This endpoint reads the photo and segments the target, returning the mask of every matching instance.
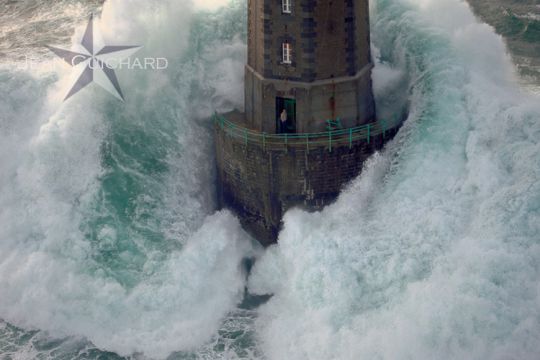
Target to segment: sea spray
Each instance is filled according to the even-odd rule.
[[[14,325],[41,330],[51,338],[70,336],[93,343],[97,347],[124,355],[143,353],[148,356],[162,358],[174,351],[193,350],[210,341],[226,317],[242,300],[245,276],[241,258],[251,255],[251,245],[236,219],[226,211],[214,214],[213,189],[213,165],[210,123],[199,116],[210,114],[192,108],[192,99],[204,97],[197,88],[208,64],[230,66],[245,53],[245,47],[235,45],[234,40],[203,44],[204,52],[193,52],[189,45],[192,11],[190,5],[167,2],[132,2],[113,1],[105,3],[99,24],[106,39],[146,44],[141,53],[170,58],[168,72],[119,70],[118,75],[126,96],[126,103],[119,102],[97,87],[90,86],[65,103],[61,101],[70,85],[68,67],[42,80],[3,69],[5,98],[19,103],[5,103],[2,127],[12,130],[3,136],[9,143],[2,143],[3,157],[16,149],[13,160],[2,162],[0,197],[2,228],[0,232],[0,286],[6,290],[0,298],[0,317]],[[228,92],[212,90],[213,77],[204,83],[205,98],[213,98],[217,104],[232,104],[222,98]],[[220,58],[203,63],[210,47],[214,47]],[[85,24],[81,24],[71,40],[79,43]],[[19,95],[13,91],[21,83],[31,90]]]

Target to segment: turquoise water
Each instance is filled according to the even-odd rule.
[[[368,163],[362,175],[346,188],[337,203],[314,215],[292,210],[286,216],[279,246],[261,251],[241,229],[237,219],[227,211],[215,213],[213,147],[210,114],[242,106],[242,75],[246,52],[245,5],[241,0],[210,14],[176,2],[105,2],[102,12],[102,28],[118,42],[145,44],[140,56],[165,56],[170,63],[166,72],[118,72],[127,102],[117,102],[97,87],[89,87],[65,104],[61,102],[69,86],[69,69],[45,70],[50,59],[43,59],[43,67],[29,71],[12,69],[19,60],[5,61],[0,72],[0,167],[0,319],[0,353],[4,358],[103,359],[127,358],[214,359],[397,359],[535,359],[539,356],[540,314],[538,287],[540,255],[540,155],[539,99],[521,90],[503,42],[490,28],[477,22],[466,5],[458,0],[378,0],[372,2],[373,52],[376,58],[374,81],[379,113],[389,117],[407,106],[410,114],[398,137]],[[275,294],[259,308],[242,301],[246,285],[252,294]],[[258,258],[248,279],[245,258]],[[76,42],[86,24],[73,21]],[[83,5],[73,17],[77,19],[87,10]]]

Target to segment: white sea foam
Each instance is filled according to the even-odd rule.
[[[191,4],[160,1],[109,1],[104,6],[102,19],[97,19],[108,42],[146,45],[142,53],[171,58],[167,73],[118,71],[119,79],[126,96],[125,104],[113,99],[93,84],[65,103],[61,102],[70,87],[69,68],[54,74],[12,72],[8,69],[2,70],[0,140],[0,289],[0,318],[25,329],[40,329],[54,338],[65,336],[84,337],[100,348],[125,355],[139,353],[162,359],[172,352],[193,350],[209,341],[216,333],[222,321],[243,297],[245,275],[240,260],[251,253],[251,244],[235,218],[227,212],[213,213],[213,160],[210,131],[192,111],[193,84],[207,70],[202,63],[196,68],[181,60],[188,55],[188,42],[193,11]],[[213,49],[223,57],[213,63],[233,65],[246,48],[224,41]],[[230,94],[218,82],[214,88],[210,77],[205,90],[217,104],[238,103],[238,98],[222,99]],[[79,41],[86,24],[81,24],[73,37],[74,44]]]

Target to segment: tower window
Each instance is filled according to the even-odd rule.
[[[292,52],[292,48],[290,43],[285,42],[285,43],[282,44],[282,63],[287,64],[291,64],[292,62],[292,58],[291,54]]]
[[[282,0],[282,12],[288,14],[292,13],[291,12],[291,0]]]

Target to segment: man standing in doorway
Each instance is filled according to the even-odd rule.
[[[280,133],[287,133],[287,121],[288,117],[286,109],[283,109],[280,115]]]

